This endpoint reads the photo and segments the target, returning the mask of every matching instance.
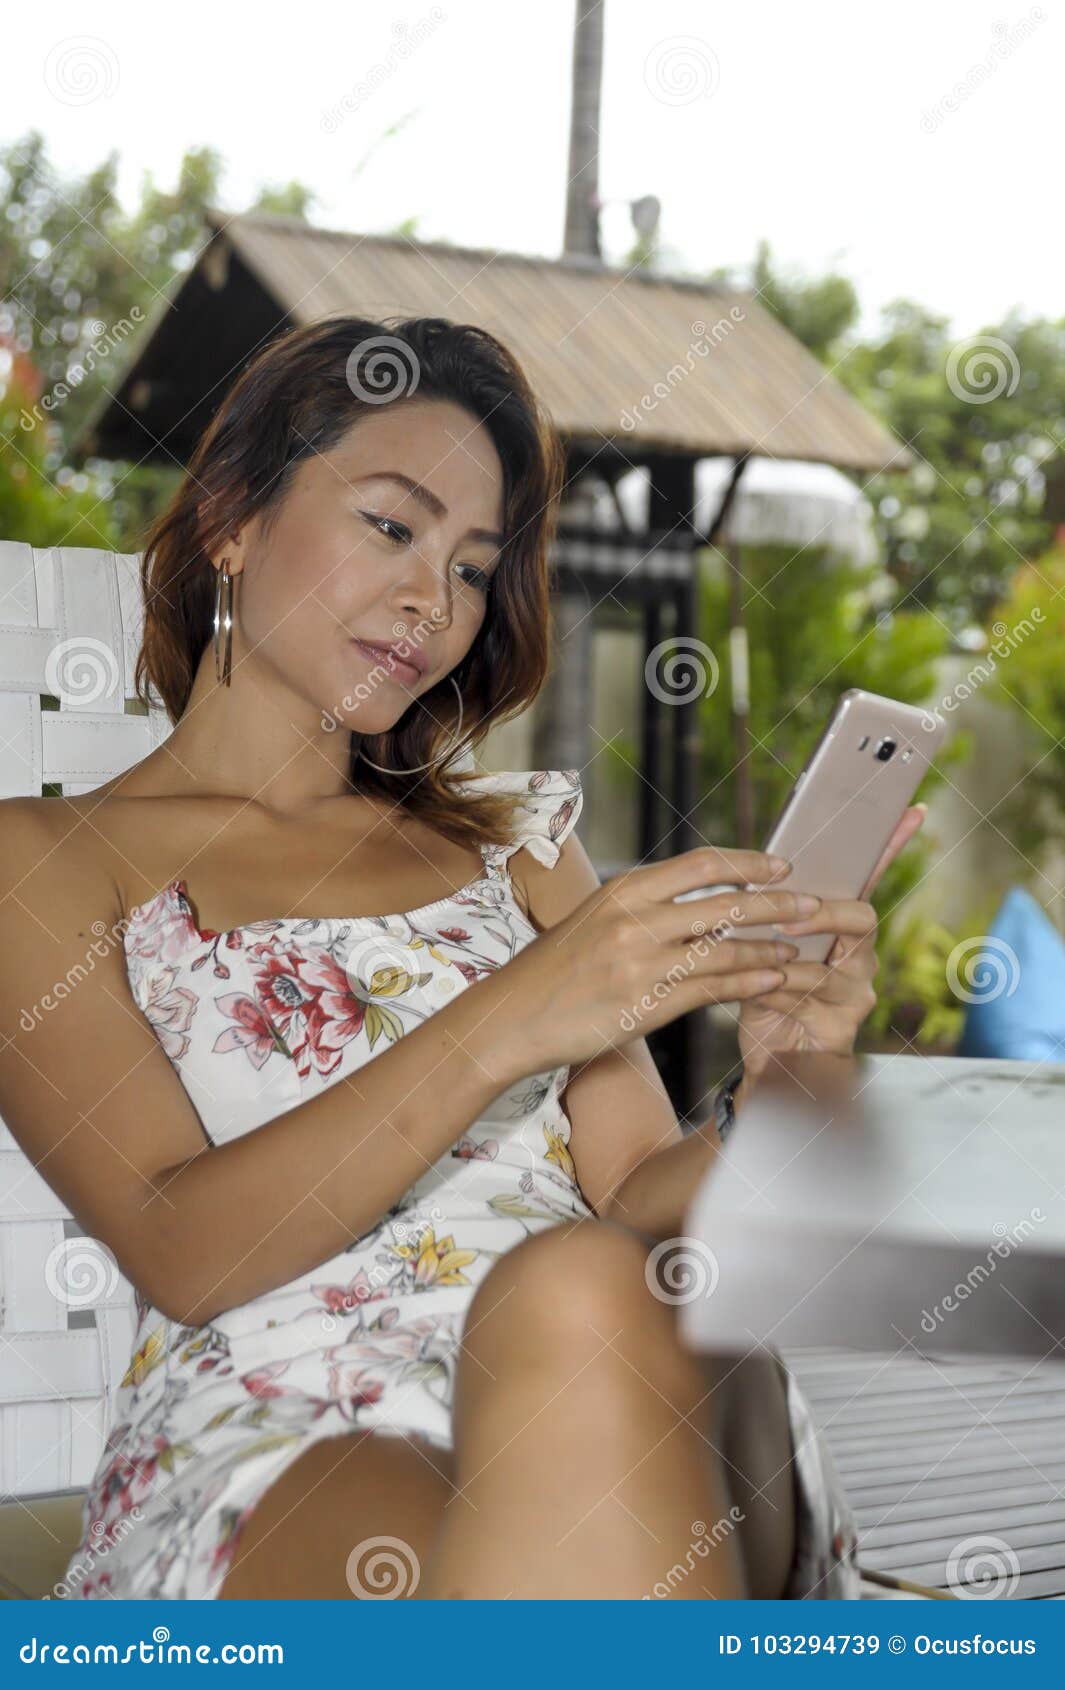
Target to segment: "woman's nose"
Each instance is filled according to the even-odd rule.
[[[412,570],[407,577],[396,589],[396,602],[404,614],[431,628],[443,628],[450,623],[452,611],[447,582],[426,559],[416,559]]]

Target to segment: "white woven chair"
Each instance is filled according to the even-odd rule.
[[[43,1511],[30,1500],[83,1490],[100,1458],[112,1393],[128,1362],[134,1325],[133,1292],[102,1247],[80,1235],[80,1229],[0,1121],[0,1499],[26,1499],[23,1512],[39,1521]],[[87,792],[139,761],[172,731],[164,709],[145,710],[134,695],[133,675],[143,627],[139,556],[85,548],[34,548],[26,544],[0,541],[0,797]]]

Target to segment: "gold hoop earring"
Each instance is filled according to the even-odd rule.
[[[360,746],[356,753],[356,760],[363,760],[372,768],[387,775],[408,774],[422,771],[437,770],[441,771],[461,753],[467,750],[472,752],[473,744],[472,735],[465,743],[459,738],[463,717],[463,703],[461,689],[452,675],[447,677],[454,689],[458,700],[459,712],[455,737],[450,748],[440,756],[420,765],[399,768],[387,767],[375,764],[365,755]]]
[[[216,575],[216,585],[214,615],[214,641],[216,681],[229,687],[231,672],[231,643],[233,588],[234,577],[228,567],[228,560],[224,558]],[[224,648],[220,659],[220,635],[224,630]]]

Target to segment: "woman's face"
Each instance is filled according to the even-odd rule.
[[[448,401],[412,399],[365,413],[333,449],[301,462],[271,525],[254,521],[236,599],[241,641],[256,671],[269,668],[325,718],[361,734],[389,731],[417,697],[435,687],[468,651],[486,616],[486,586],[497,564],[503,537],[503,472],[489,432],[468,411]]]

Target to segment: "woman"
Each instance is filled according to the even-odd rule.
[[[527,707],[546,674],[547,547],[561,486],[561,451],[513,359],[489,334],[434,318],[387,325],[346,317],[285,334],[248,365],[224,401],[144,551],[145,627],[137,684],[164,699],[174,731],[147,759],[83,797],[6,803],[2,1114],[45,1176],[138,1289],[139,1328],[66,1583],[77,1595],[138,1597],[573,1596],[854,1595],[853,1535],[843,1500],[784,1371],[769,1357],[713,1367],[680,1348],[668,1296],[649,1269],[649,1245],[678,1235],[691,1190],[721,1146],[712,1121],[684,1141],[641,1035],[709,1001],[740,1001],[745,1093],[772,1052],[799,1044],[845,1052],[872,1003],[874,913],[866,902],[810,905],[770,884],[781,868],[758,852],[697,850],[600,885],[574,832],[582,792],[576,772],[471,775],[455,768],[492,724]],[[713,941],[724,917],[840,934],[830,967],[796,963],[792,942]],[[114,937],[49,1014],[23,1015],[84,958],[88,931]],[[766,889],[678,904],[677,893],[725,880]],[[912,811],[884,862],[920,821]]]

